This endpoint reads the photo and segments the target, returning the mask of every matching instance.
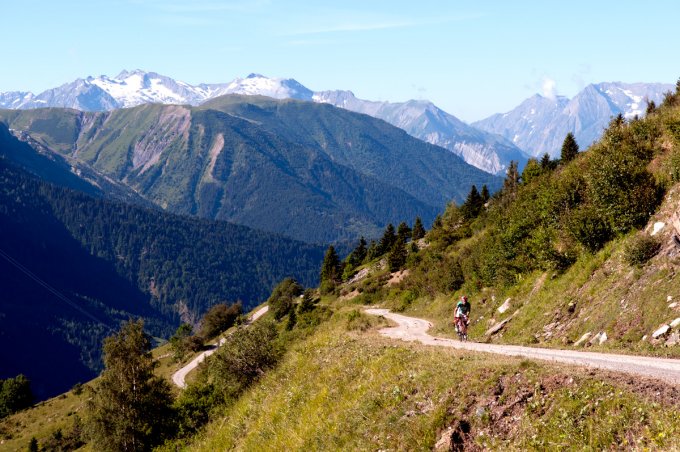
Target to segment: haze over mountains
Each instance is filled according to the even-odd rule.
[[[628,120],[636,116],[644,116],[648,101],[660,104],[665,93],[674,89],[674,85],[657,83],[628,83],[615,82],[607,83],[590,84],[571,99],[561,96],[552,96],[548,97],[537,94],[527,99],[514,109],[506,113],[493,115],[488,118],[472,123],[476,128],[500,135],[511,141],[531,156],[538,157],[546,153],[554,157],[559,157],[560,149],[565,136],[570,132],[574,134],[580,147],[584,150],[599,138],[613,116],[621,114]]]

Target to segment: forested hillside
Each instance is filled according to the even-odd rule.
[[[77,381],[92,377],[99,366],[99,350],[103,336],[129,316],[144,317],[148,328],[156,336],[168,337],[181,321],[194,322],[215,303],[242,301],[246,308],[265,300],[275,283],[287,276],[294,276],[307,285],[315,285],[322,249],[278,236],[227,223],[188,218],[99,199],[37,180],[0,159],[0,259],[2,295],[0,299],[0,333],[5,344],[13,344],[1,349],[2,378],[24,373],[34,382],[37,394],[43,396],[61,391]],[[37,349],[42,358],[36,360]]]
[[[492,191],[500,185],[500,179],[468,165],[449,151],[423,142],[380,120],[330,106],[298,101],[281,101],[253,96],[223,96],[199,108],[168,105],[147,105],[110,112],[87,113],[64,109],[42,109],[26,111],[0,110],[0,120],[45,149],[62,155],[133,189],[148,200],[172,212],[230,221],[259,229],[281,233],[300,240],[318,243],[378,235],[385,224],[420,215],[428,225],[450,199],[462,200],[471,184],[488,185]]]

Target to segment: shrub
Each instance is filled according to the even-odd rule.
[[[362,312],[358,309],[354,309],[349,312],[346,324],[346,329],[349,331],[365,331],[370,328],[371,328],[372,324],[371,318],[366,314]]]
[[[21,374],[16,377],[4,380],[0,380],[0,419],[21,410],[31,406],[33,402],[33,395],[30,386],[30,381],[23,375]]]
[[[626,245],[624,252],[624,257],[627,263],[631,265],[640,266],[644,265],[649,260],[657,254],[661,246],[661,242],[655,237],[650,236],[644,233],[639,233]]]
[[[208,339],[215,337],[235,324],[236,320],[242,311],[241,301],[230,305],[224,304],[224,303],[213,306],[205,315],[201,323],[201,335]]]
[[[210,366],[210,370],[216,386],[222,393],[226,399],[235,397],[269,369],[275,366],[283,353],[277,341],[278,333],[274,322],[261,320],[246,327],[240,328],[226,338],[226,342],[213,356]]]
[[[286,278],[279,283],[273,290],[267,302],[276,320],[280,320],[290,312],[294,307],[294,299],[303,293],[304,289],[294,278]]]

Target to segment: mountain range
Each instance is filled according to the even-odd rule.
[[[666,92],[674,90],[674,85],[657,83],[627,83],[616,82],[590,84],[571,99],[561,96],[552,96],[548,97],[537,94],[527,99],[514,109],[506,113],[493,115],[485,119],[472,123],[474,127],[492,133],[501,135],[533,157],[539,157],[546,153],[553,157],[559,157],[561,146],[565,136],[570,132],[574,134],[579,145],[583,150],[600,138],[612,117],[622,114],[626,119],[644,115],[649,101],[660,104]]]
[[[461,203],[473,185],[487,185],[492,192],[500,186],[500,179],[469,165],[449,151],[414,138],[386,122],[325,104],[232,94],[212,99],[198,107],[152,104],[101,112],[90,112],[55,108],[20,110],[0,110],[0,118],[16,135],[77,168],[84,168],[116,186],[123,186],[147,201],[172,212],[228,221],[310,242],[318,243],[378,236],[386,224],[420,216],[428,224],[451,199]]]
[[[238,78],[228,83],[191,85],[153,72],[137,70],[122,72],[115,77],[102,76],[79,79],[36,95],[29,92],[14,92],[0,93],[0,108],[17,109],[28,109],[50,107],[71,108],[83,111],[103,111],[136,106],[147,103],[180,104],[199,105],[207,100],[227,94],[258,95],[281,99],[294,99],[329,104],[382,119],[406,131],[413,136],[429,143],[443,147],[462,157],[466,162],[483,170],[495,174],[502,174],[511,160],[523,163],[527,158],[520,149],[504,138],[473,128],[427,101],[411,101],[399,103],[375,102],[356,98],[351,91],[330,91],[314,92],[293,79],[268,78],[258,74],[251,74],[245,78]]]

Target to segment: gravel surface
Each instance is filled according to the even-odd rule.
[[[183,389],[187,386],[185,379],[187,375],[209,356],[215,352],[226,340],[225,338],[221,338],[217,343],[210,346],[211,348],[201,353],[186,365],[172,375],[172,380],[175,385]],[[269,306],[264,306],[254,313],[250,318],[248,323],[252,323],[268,312]]]
[[[380,329],[380,334],[392,338],[407,341],[416,341],[428,345],[442,346],[479,352],[492,353],[530,358],[597,368],[656,378],[675,385],[680,385],[680,360],[660,358],[569,350],[548,349],[510,345],[486,344],[471,342],[462,342],[453,339],[433,337],[427,333],[432,324],[425,320],[392,313],[386,309],[377,309],[371,308],[364,311],[369,314],[382,316],[395,322],[399,326]]]

